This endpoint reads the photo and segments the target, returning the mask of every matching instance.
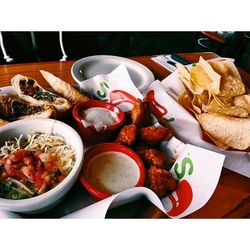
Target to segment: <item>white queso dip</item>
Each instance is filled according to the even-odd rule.
[[[85,128],[86,128],[93,125],[98,133],[99,132],[106,130],[107,126],[113,125],[117,123],[119,121],[118,118],[118,114],[119,110],[116,108],[112,111],[108,109],[99,107],[93,107],[85,110],[81,112],[82,123]]]
[[[112,152],[106,152],[98,154],[94,158],[89,161],[87,168],[87,178],[92,185],[98,190],[114,194],[135,186],[139,179],[139,170],[137,165],[135,161],[123,153],[111,151]]]

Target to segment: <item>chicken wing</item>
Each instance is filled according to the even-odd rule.
[[[168,140],[174,135],[174,131],[170,128],[163,127],[147,126],[149,127],[144,127],[140,129],[140,140],[150,145],[154,145],[163,141]]]
[[[120,131],[115,141],[116,142],[123,145],[128,146],[132,146],[135,142],[137,135],[137,127],[133,124],[125,126],[120,130]]]
[[[140,99],[137,99],[135,103],[134,104],[131,114],[131,119],[133,124],[134,124],[139,128],[144,127],[142,126],[147,126],[152,123],[151,113],[148,104]]]
[[[177,186],[177,180],[172,176],[171,172],[168,171],[164,169],[158,168],[154,166],[151,166],[148,171],[148,182],[149,188],[153,191],[160,197],[162,197],[166,195],[168,191],[172,191],[176,190]]]
[[[136,151],[140,157],[143,161],[145,165],[146,166],[150,166],[152,165],[158,168],[164,168],[166,164],[167,158],[166,154],[154,148],[149,148],[144,144],[140,144],[136,149]]]

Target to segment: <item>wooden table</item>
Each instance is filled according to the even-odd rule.
[[[250,179],[229,170],[223,168],[219,182],[214,193],[206,205],[197,211],[186,217],[188,218],[250,218]],[[12,77],[17,74],[23,74],[34,78],[45,86],[48,86],[41,75],[38,71],[42,69],[51,72],[66,81],[71,83],[75,83],[71,75],[71,67],[74,61],[58,62],[46,62],[19,64],[7,65],[0,66],[0,87],[9,86]],[[141,199],[130,204],[109,211],[107,215],[108,218],[115,218],[119,217],[126,218],[168,218],[165,214],[155,207],[145,199]],[[168,70],[151,60],[151,56],[143,56],[139,57],[130,58],[141,63],[148,67],[153,73],[156,79],[162,80],[170,74]],[[189,54],[179,54],[185,59],[193,63],[198,61],[200,55],[202,55],[204,59],[211,59],[219,56],[212,53],[191,53]],[[75,193],[78,193],[78,198],[81,199],[81,194],[84,190],[78,181],[58,209],[62,209],[64,202],[76,202],[70,197],[70,193],[76,197]],[[250,87],[250,75],[239,69],[243,82]],[[39,217],[52,217],[61,216],[57,209],[58,212],[46,213]],[[74,206],[81,208],[78,203]],[[81,203],[86,205],[82,199]]]

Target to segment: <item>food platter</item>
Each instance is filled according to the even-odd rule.
[[[91,56],[83,58],[77,61],[72,65],[71,72],[73,79],[78,83],[85,80],[93,77],[99,74],[107,74],[114,70],[118,66],[122,64],[125,65],[132,80],[138,89],[141,90],[147,86],[155,80],[154,76],[152,72],[148,68],[141,64],[137,62],[130,59],[116,56],[102,55],[97,55],[95,56]]]
[[[223,152],[221,156],[210,151],[203,150],[201,144],[199,150],[195,153],[194,153],[198,148],[188,148],[192,152],[188,152],[187,156],[192,158],[196,161],[194,165],[189,166],[194,166],[194,170],[188,172],[188,175],[192,175],[193,171],[195,171],[195,178],[200,181],[207,183],[212,184],[211,193],[199,193],[198,190],[193,190],[194,198],[196,201],[202,201],[206,203],[206,199],[208,200],[212,194],[214,189],[216,186],[219,178],[222,165],[223,161]],[[91,205],[96,205],[98,211],[98,202],[92,199],[84,188],[78,180],[70,192],[66,199],[61,202],[58,206],[51,210],[45,213],[40,214],[34,217],[42,217],[40,218],[48,217],[46,218],[54,217],[58,218],[62,216],[66,216],[70,213],[84,209]],[[218,160],[213,166],[217,165],[217,168],[213,169],[207,167],[201,166],[203,167],[202,171],[197,168],[201,159],[198,158],[202,158],[203,163],[207,163],[211,164],[212,163],[204,158],[214,159],[217,158]],[[5,94],[14,94],[13,88],[12,86],[1,88],[0,95]],[[162,83],[158,82],[157,84],[150,84],[144,93],[145,95],[150,92],[151,94],[151,90],[157,91],[157,85]],[[188,177],[183,183],[191,182],[191,187],[199,186],[199,188],[200,183],[192,183],[192,176],[186,176]],[[69,123],[74,126],[71,114],[69,114],[65,120],[66,123]],[[163,104],[162,99],[157,99],[160,97],[156,96],[156,99],[153,100],[154,105]],[[192,211],[196,211],[202,204],[198,202],[200,204],[192,204]],[[125,89],[126,92],[131,94],[138,98],[142,98],[142,96],[136,96],[138,92],[134,92],[130,89],[131,93],[130,91]],[[116,89],[113,90],[113,93],[119,89],[119,87],[130,85],[123,81],[121,84],[119,80],[120,86]],[[177,175],[180,176],[180,168],[176,167],[175,170]],[[210,174],[216,169],[212,178],[212,181],[209,181]],[[179,166],[181,166],[186,163],[183,161],[178,162]],[[32,217],[28,215],[20,215],[27,218]],[[124,89],[121,88],[120,94],[123,93],[124,95]],[[173,110],[169,109],[168,114],[170,115]],[[121,75],[119,79],[124,79]],[[175,119],[180,119],[176,115]],[[185,156],[182,160],[187,159],[185,155]],[[179,190],[176,194],[180,195]],[[172,119],[166,119],[171,122]],[[181,129],[176,126],[175,129]],[[130,200],[131,196],[130,197],[125,200]],[[210,157],[207,156],[211,153]],[[171,117],[165,117],[168,118],[173,118]],[[183,145],[185,144],[179,142]],[[203,176],[198,176],[201,174]],[[166,208],[164,207],[162,211]],[[192,212],[190,210],[188,213]],[[173,106],[166,106],[169,107]]]

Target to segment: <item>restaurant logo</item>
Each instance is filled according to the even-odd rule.
[[[111,103],[117,106],[121,104],[127,103],[134,104],[136,102],[136,98],[130,94],[124,91],[120,90],[115,90],[111,91],[109,95],[110,103]]]
[[[100,88],[101,89],[96,91],[96,96],[103,101],[108,102],[108,93],[109,85],[105,82],[103,81],[99,83]]]
[[[122,104],[133,104],[136,102],[136,98],[132,95],[122,90],[112,90],[111,92],[110,86],[105,82],[103,81],[99,83],[99,88],[96,92],[96,94],[95,94],[97,98],[103,101],[108,102],[116,106],[118,106]]]
[[[172,117],[170,118],[163,117],[168,114],[168,109],[160,104],[160,103],[156,101],[155,95],[155,91],[154,90],[150,90],[147,94],[147,96],[146,97],[151,111],[154,116],[159,120],[163,120],[169,123],[170,122],[172,122],[176,119]]]
[[[168,212],[167,213],[169,216],[174,217],[179,215],[186,211],[186,210],[190,205],[192,201],[193,197],[193,193],[192,188],[190,184],[187,180],[182,178],[187,176],[191,176],[193,173],[194,169],[192,160],[188,157],[187,156],[182,159],[180,167],[178,163],[176,163],[173,167],[174,171],[178,179],[180,180],[177,190],[168,195],[168,199],[171,201],[172,205],[172,209]]]

